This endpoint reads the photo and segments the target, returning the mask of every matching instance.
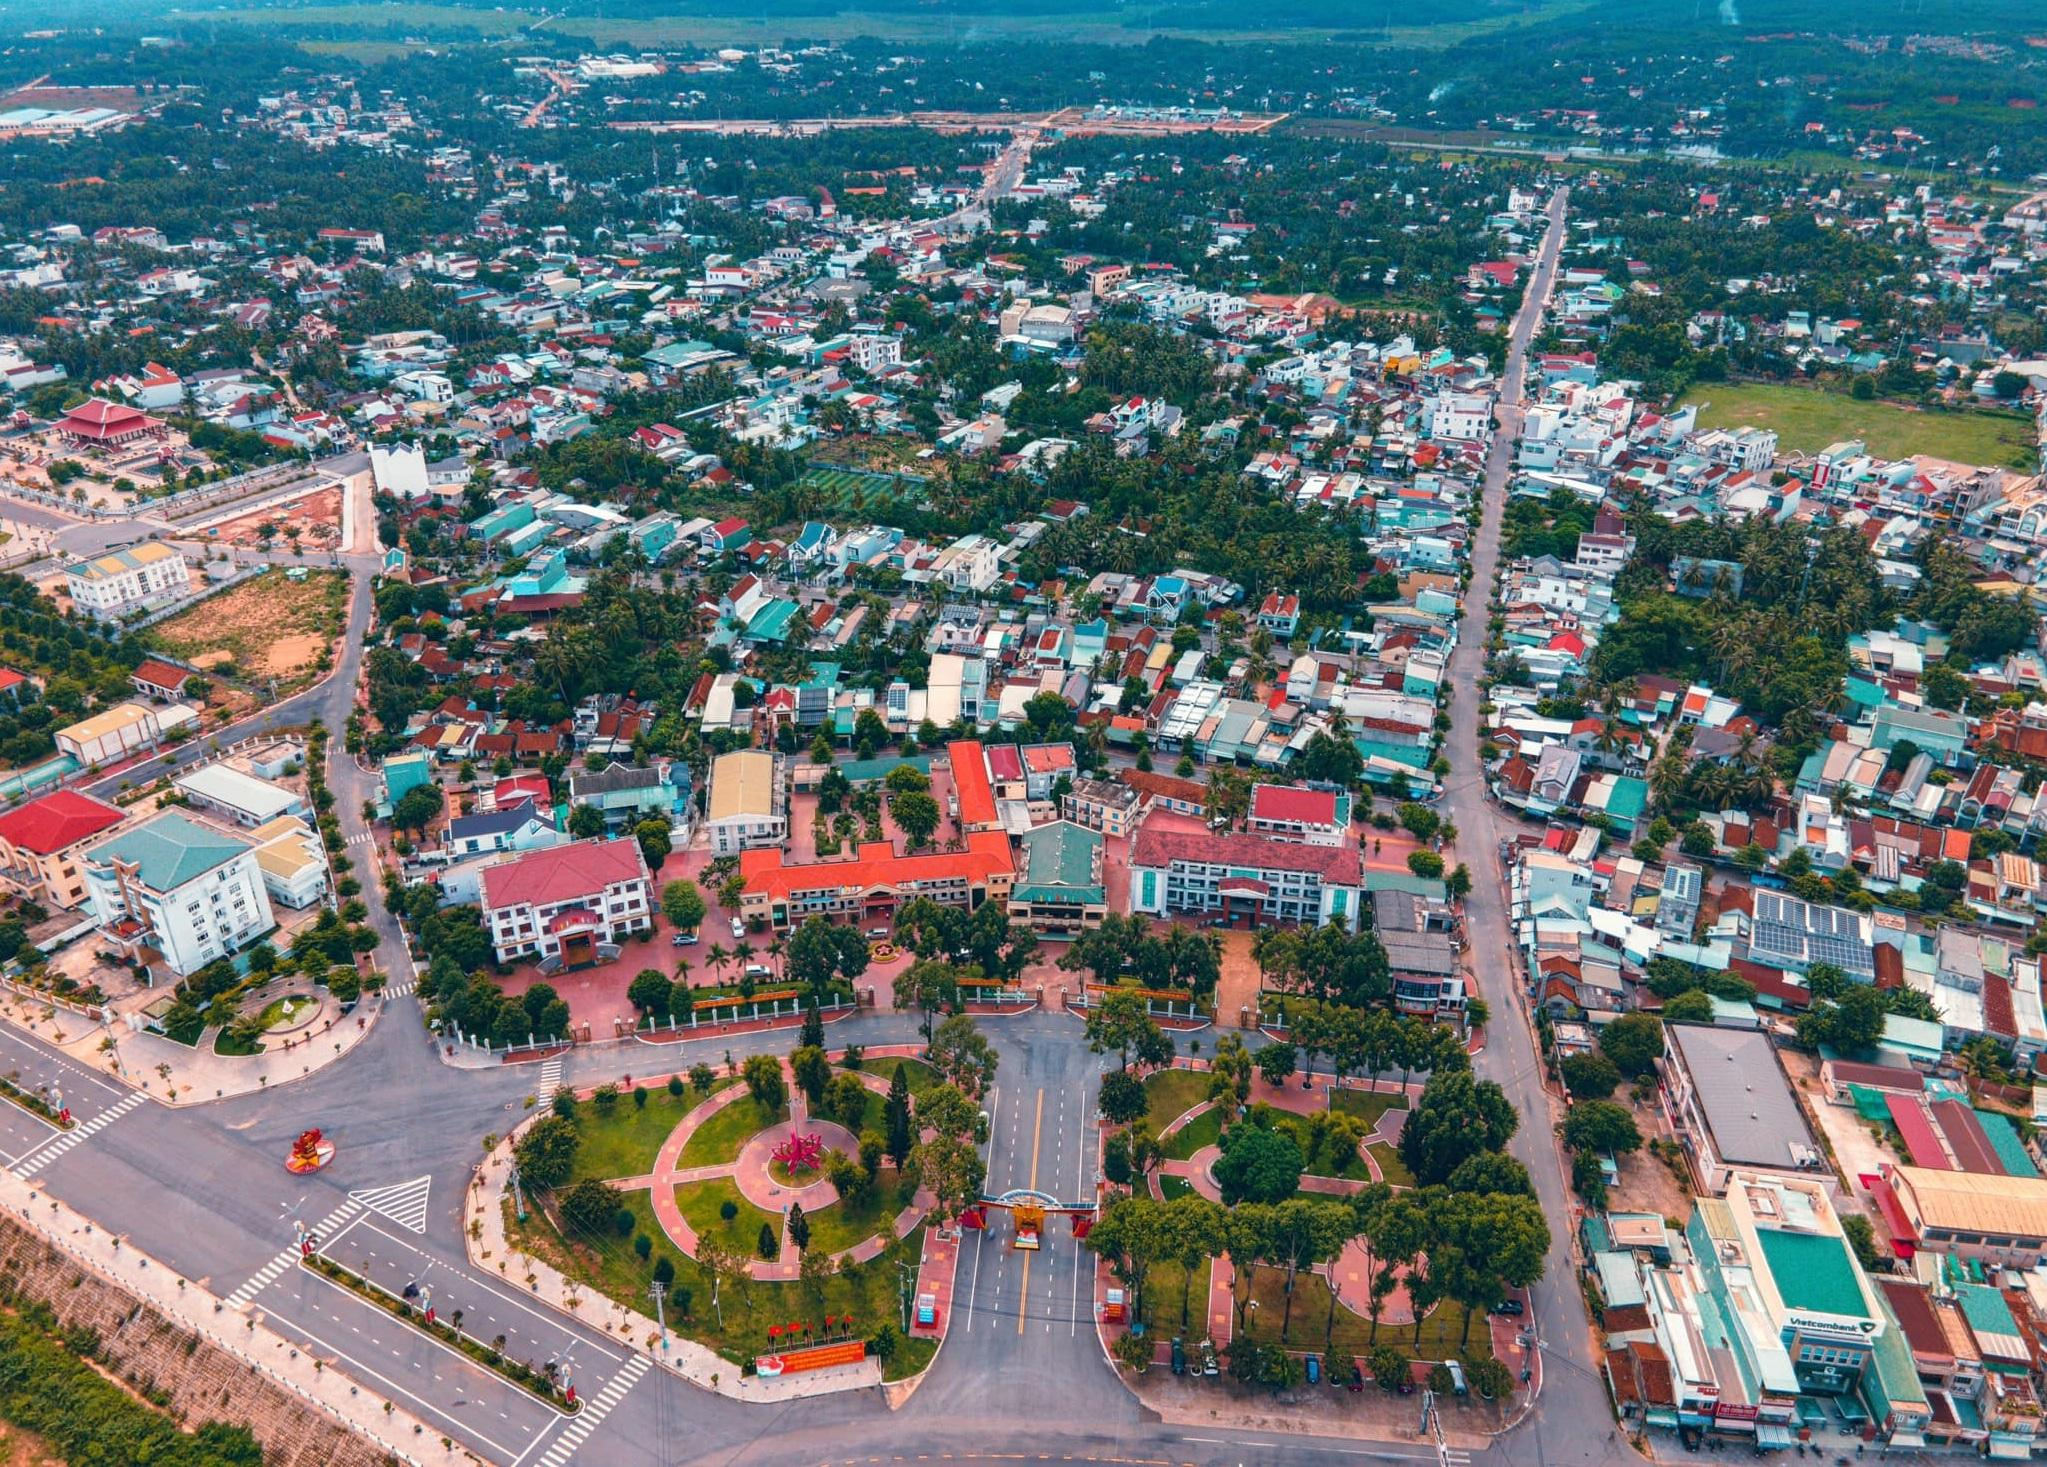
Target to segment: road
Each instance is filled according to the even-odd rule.
[[[924,1385],[894,1414],[871,1393],[752,1408],[686,1386],[617,1340],[534,1306],[467,1264],[457,1209],[487,1134],[503,1134],[526,1112],[539,1073],[528,1067],[466,1072],[441,1065],[411,996],[399,1000],[344,1062],[297,1082],[215,1105],[174,1111],[144,1102],[27,1037],[0,1029],[0,1062],[31,1084],[56,1079],[84,1125],[63,1137],[0,1106],[0,1161],[329,1362],[504,1467],[564,1467],[573,1459],[624,1467],[698,1461],[729,1467],[1019,1454],[1125,1463],[1290,1464],[1322,1458],[1418,1463],[1438,1460],[1425,1443],[1164,1426],[1139,1408],[1104,1362],[1092,1325],[1086,1256],[1056,1220],[1035,1256],[1013,1251],[1006,1217],[962,1251],[954,1327]],[[1564,1183],[1535,1069],[1533,1038],[1504,972],[1479,975],[1496,1014],[1479,1073],[1502,1084],[1527,1119],[1514,1149],[1527,1161],[1558,1238],[1547,1280],[1534,1291],[1534,1317],[1549,1333],[1550,1366],[1531,1421],[1473,1458],[1489,1467],[1612,1462],[1620,1457],[1568,1261]],[[991,1103],[990,1187],[1083,1196],[1093,1183],[1095,1097],[1102,1066],[1068,1015],[1035,1014],[989,1024],[1002,1061]],[[1502,954],[1509,944],[1491,813],[1477,771],[1477,683],[1526,352],[1554,274],[1564,219],[1559,195],[1512,342],[1499,432],[1486,467],[1487,513],[1456,659],[1449,806],[1478,878],[1467,913],[1473,951]],[[388,1288],[425,1282],[443,1312],[456,1308],[535,1354],[571,1360],[590,1411],[575,1424],[371,1306],[291,1265],[293,1220],[319,1230],[323,1245]],[[338,734],[350,709],[369,618],[374,556],[341,557],[356,586],[335,675],[220,738],[319,715]],[[787,1034],[721,1037],[649,1052],[637,1046],[580,1048],[567,1059],[571,1084],[788,1048]],[[329,774],[345,835],[362,835],[361,805],[376,783],[337,743]],[[294,1135],[320,1125],[341,1148],[326,1173],[293,1180],[278,1165]],[[915,1034],[911,1017],[863,1015],[834,1028],[834,1042],[903,1043]],[[373,899],[380,962],[401,986],[412,974],[394,923]],[[110,780],[149,778],[200,756],[181,748]],[[63,531],[130,533],[137,527],[93,525]],[[393,1188],[377,1207],[349,1194]]]
[[[1445,810],[1458,832],[1458,856],[1470,866],[1474,882],[1463,913],[1470,952],[1495,955],[1496,968],[1478,973],[1478,987],[1492,1009],[1487,1045],[1474,1062],[1478,1077],[1500,1084],[1523,1120],[1511,1150],[1527,1165],[1553,1232],[1546,1276],[1531,1293],[1531,1321],[1542,1340],[1543,1379],[1539,1404],[1513,1442],[1512,1460],[1547,1464],[1610,1463],[1622,1455],[1576,1281],[1571,1249],[1572,1207],[1561,1156],[1555,1143],[1535,1039],[1515,970],[1505,958],[1514,948],[1498,846],[1511,827],[1488,797],[1479,755],[1481,692],[1487,630],[1499,559],[1502,521],[1524,409],[1527,353],[1552,290],[1565,229],[1567,193],[1561,189],[1549,203],[1546,233],[1512,333],[1498,404],[1498,425],[1486,461],[1483,488],[1485,514],[1471,558],[1473,571],[1450,669],[1453,694]]]

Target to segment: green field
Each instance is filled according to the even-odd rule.
[[[1858,401],[1844,393],[1785,385],[1716,383],[1694,386],[1682,401],[1701,403],[1698,421],[1700,428],[1760,427],[1777,431],[1781,449],[1812,454],[1842,440],[1861,439],[1873,455],[1892,459],[1924,454],[1968,464],[2032,468],[2036,462],[2032,424],[2019,414],[1985,411],[1920,410],[1883,401]]]
[[[587,1177],[605,1180],[644,1175],[651,1170],[660,1147],[683,1117],[706,1097],[687,1089],[682,1097],[671,1096],[665,1088],[651,1088],[645,1108],[634,1106],[630,1093],[623,1094],[610,1117],[600,1117],[593,1104],[585,1100],[577,1108],[576,1123],[580,1139],[571,1178],[578,1180]],[[755,1107],[743,1100],[721,1114],[736,1110],[751,1114]],[[728,1079],[713,1087],[713,1093],[737,1083]]]
[[[715,1113],[690,1135],[678,1159],[678,1166],[686,1168],[719,1164],[736,1160],[744,1143],[758,1131],[789,1117],[787,1102],[772,1116],[750,1097],[730,1103]]]
[[[827,500],[837,512],[851,514],[879,512],[898,504],[917,504],[923,499],[923,484],[906,476],[825,465],[812,465],[799,482],[801,486],[814,491]]]
[[[1144,1087],[1149,1104],[1148,1116],[1155,1129],[1162,1129],[1190,1109],[1208,1098],[1210,1078],[1207,1072],[1174,1068],[1157,1071],[1145,1079]]]

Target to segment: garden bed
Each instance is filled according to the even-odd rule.
[[[75,1125],[74,1121],[60,1119],[59,1112],[39,1096],[5,1079],[0,1079],[0,1097],[31,1113],[60,1130],[69,1130]]]

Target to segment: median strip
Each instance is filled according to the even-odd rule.
[[[0,1077],[0,1097],[10,1101],[60,1130],[68,1131],[78,1124],[65,1113],[54,1107],[40,1095],[19,1086],[10,1080]]]
[[[583,1406],[582,1399],[566,1400],[550,1375],[526,1362],[510,1359],[497,1347],[474,1338],[451,1323],[437,1319],[429,1321],[423,1312],[383,1287],[324,1255],[313,1253],[301,1259],[306,1268],[343,1287],[384,1312],[453,1349],[565,1415],[576,1415]]]

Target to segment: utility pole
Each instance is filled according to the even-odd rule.
[[[527,1221],[528,1213],[524,1203],[518,1166],[515,1155],[510,1163],[510,1180],[515,1206],[515,1219],[522,1224]]]
[[[668,1348],[664,1305],[665,1287],[658,1279],[650,1285],[650,1293],[654,1306],[654,1312],[659,1332],[659,1344],[664,1356]]]
[[[896,1264],[899,1274],[903,1332],[907,1336],[910,1329],[910,1290],[913,1271],[909,1265],[897,1259]]]

